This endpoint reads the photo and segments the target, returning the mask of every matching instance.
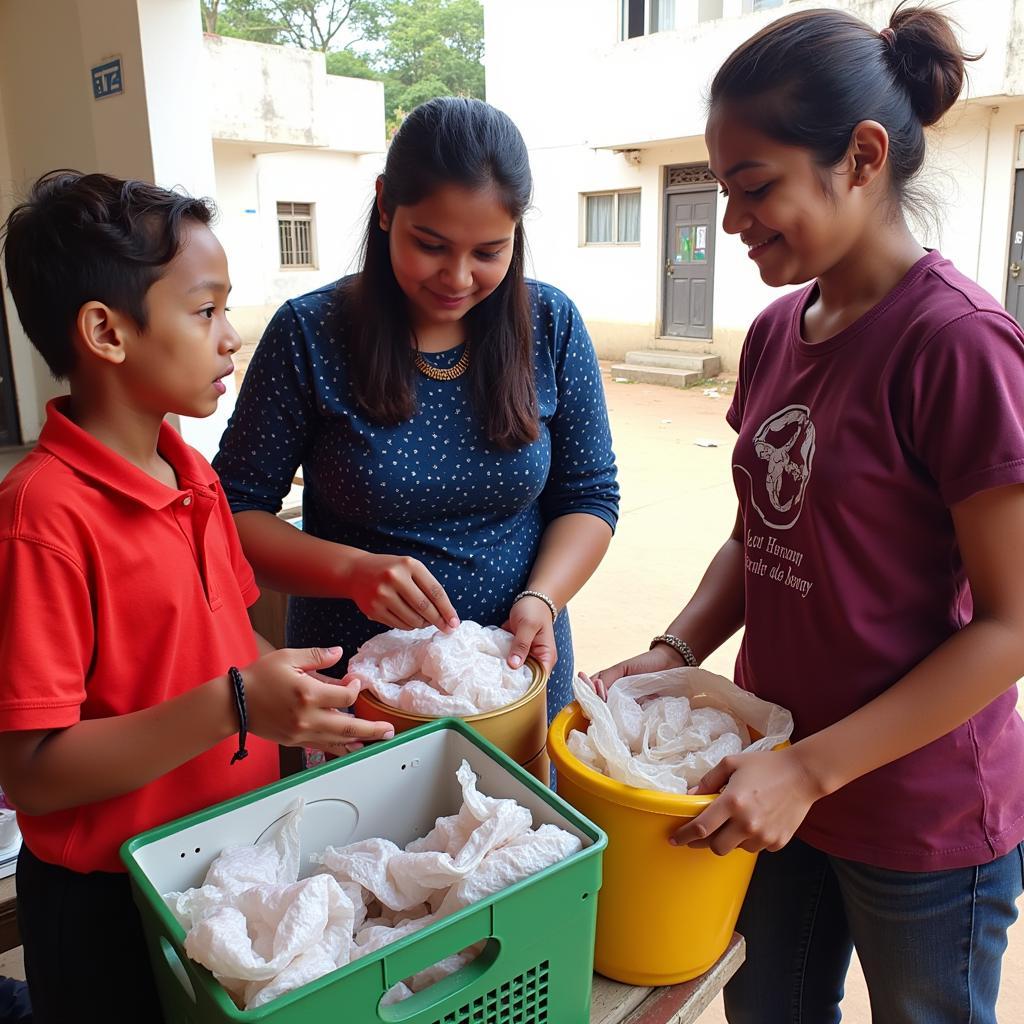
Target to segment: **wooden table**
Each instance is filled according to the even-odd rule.
[[[725,953],[708,972],[689,982],[661,988],[635,987],[614,982],[595,974],[590,1024],[693,1024],[721,991],[745,960],[745,943],[743,937],[735,933]]]

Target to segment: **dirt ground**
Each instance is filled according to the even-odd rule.
[[[730,473],[733,432],[724,419],[733,388],[719,380],[685,391],[661,386],[616,382],[606,365],[603,370],[622,488],[621,518],[611,549],[598,571],[571,606],[576,662],[581,669],[595,671],[646,648],[651,637],[663,631],[695,588],[707,564],[730,531],[737,506]],[[1011,932],[999,1004],[999,1021],[1024,1021],[1024,924],[1018,922]],[[871,1016],[863,978],[856,962],[849,973],[843,1020],[852,1024],[870,1024]],[[739,639],[735,638],[706,661],[707,668],[730,677]],[[701,1019],[701,1024],[725,1024],[720,998]],[[708,441],[719,442],[715,448],[700,445]]]

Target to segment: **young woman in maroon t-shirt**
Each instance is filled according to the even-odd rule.
[[[794,711],[794,744],[786,750],[728,758],[702,781],[699,792],[725,792],[673,838],[723,854],[737,847],[761,854],[738,927],[748,943],[748,961],[726,990],[728,1020],[737,1022],[838,1021],[846,969],[855,946],[868,983],[874,1019],[890,1024],[994,1020],[1001,960],[1024,880],[1024,731],[1013,685],[1024,669],[1024,337],[997,301],[914,238],[904,216],[925,154],[924,126],[936,123],[962,92],[966,59],[947,20],[937,11],[900,6],[880,34],[842,11],[802,11],[774,22],[731,54],[714,79],[706,137],[710,166],[728,196],[723,229],[741,237],[766,284],[809,286],[786,294],[757,318],[746,340],[730,422],[738,433],[733,472],[740,501],[735,525],[688,604],[649,651],[598,673],[605,687],[623,676],[697,663],[743,625],[736,677],[741,685]]]

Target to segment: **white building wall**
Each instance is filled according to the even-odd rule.
[[[385,144],[384,96],[382,83],[327,75],[323,53],[205,36],[206,60],[213,98],[210,115],[216,171],[216,196],[221,215],[219,231],[228,255],[234,288],[231,299],[232,321],[249,348],[258,340],[270,316],[282,302],[353,271],[376,176],[382,167]],[[277,213],[277,202],[313,203],[316,266],[311,268],[281,268]]]
[[[217,198],[221,214],[220,234],[228,256],[234,290],[231,297],[232,322],[248,344],[257,341],[269,317],[281,303],[356,270],[361,239],[374,190],[374,181],[382,166],[383,154],[365,156],[327,151],[295,151],[254,154],[238,144],[216,143]],[[277,213],[277,202],[314,203],[314,231],[317,266],[313,269],[280,267]]]
[[[696,0],[677,0],[676,30],[620,42],[619,0],[485,0],[488,99],[511,115],[527,139],[535,177],[535,207],[527,226],[537,275],[565,289],[579,305],[602,356],[619,359],[627,349],[652,345],[660,328],[664,255],[664,172],[669,165],[707,161],[703,138],[707,93],[713,75],[729,52],[771,20],[794,10],[826,6],[845,8],[879,28],[888,22],[895,0],[797,0],[760,14],[741,15],[741,0],[726,0],[723,19],[698,24]],[[929,164],[924,179],[938,200],[939,227],[925,232],[922,240],[939,247],[1001,300],[1003,294],[1014,171],[1016,128],[1024,119],[1021,101],[1007,98],[1003,91],[1024,92],[1024,62],[1017,55],[1024,40],[1024,4],[1010,0],[954,0],[947,9],[961,23],[965,48],[986,55],[970,67],[969,103],[961,103],[931,135]],[[741,244],[720,232],[721,200],[715,259],[713,350],[733,369],[749,322],[780,293],[764,286]],[[641,243],[637,246],[581,246],[581,192],[641,188]],[[549,75],[523,74],[523,53],[529,53],[531,66],[548,68]],[[612,149],[636,149],[637,167]]]
[[[382,83],[327,75],[324,53],[291,47],[261,44],[208,34],[203,39],[205,50],[204,60],[210,128],[214,139],[277,146],[317,147],[355,153],[378,152],[384,148],[384,108]]]

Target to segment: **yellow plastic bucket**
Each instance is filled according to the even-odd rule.
[[[557,772],[558,794],[606,832],[609,840],[603,859],[603,881],[598,900],[595,969],[602,975],[623,983],[646,986],[667,985],[687,981],[707,971],[727,949],[755,866],[756,856],[740,849],[720,857],[709,850],[670,846],[668,839],[676,830],[710,804],[716,796],[687,796],[644,790],[614,781],[584,765],[569,752],[566,741],[572,730],[586,730],[589,723],[575,701],[560,712],[549,729],[548,750]]]
[[[519,700],[503,708],[482,714],[464,717],[463,720],[517,763],[525,768],[546,785],[550,782],[550,764],[545,747],[547,732],[547,675],[539,663],[528,657],[525,663],[531,670],[532,682],[526,694]],[[432,716],[419,715],[396,708],[381,701],[368,691],[360,691],[353,706],[354,713],[362,719],[391,722],[397,734],[436,719]]]

